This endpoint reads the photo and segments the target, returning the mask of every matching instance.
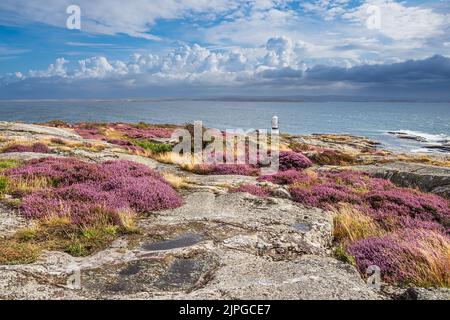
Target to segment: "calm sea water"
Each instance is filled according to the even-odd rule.
[[[221,129],[241,128],[246,129],[254,128],[264,129],[270,126],[271,116],[276,115],[280,118],[281,132],[294,133],[346,133],[368,137],[381,143],[385,148],[408,151],[420,149],[424,144],[404,140],[388,135],[387,131],[406,131],[425,137],[430,143],[450,137],[450,103],[397,103],[375,102],[234,102],[212,101],[163,101],[159,102],[149,101],[88,101],[14,102],[0,101],[0,120],[7,121],[42,122],[58,119],[70,122],[92,121],[115,122],[127,122],[174,123],[179,124],[202,120],[206,126]]]

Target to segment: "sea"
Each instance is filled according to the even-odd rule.
[[[450,143],[450,103],[398,102],[305,102],[279,101],[231,101],[209,100],[185,100],[102,100],[76,101],[72,100],[28,101],[0,101],[0,121],[19,121],[29,123],[39,123],[57,119],[72,123],[89,121],[102,122],[128,122],[133,123],[142,122],[164,124],[183,124],[201,120],[206,127],[221,129],[269,129],[272,117],[276,115],[279,119],[281,132],[293,134],[342,133],[366,137],[380,143],[380,147],[395,151],[406,152],[440,152],[439,149],[430,149],[426,147]],[[410,139],[401,139],[399,135],[406,136]]]

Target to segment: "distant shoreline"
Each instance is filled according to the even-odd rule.
[[[179,101],[207,101],[230,102],[265,102],[294,103],[309,102],[307,103],[346,102],[397,103],[450,103],[450,100],[446,100],[438,99],[434,100],[424,99],[398,98],[366,97],[338,96],[312,96],[290,97],[235,97],[232,96],[228,97],[172,97],[150,98],[103,98],[95,99],[91,98],[81,99],[77,98],[57,99],[0,99],[0,102],[83,102],[156,102]]]

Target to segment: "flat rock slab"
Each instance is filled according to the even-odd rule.
[[[153,223],[162,225],[195,222],[201,222],[211,226],[215,224],[231,225],[242,230],[240,234],[229,234],[228,247],[260,254],[268,254],[274,259],[287,259],[302,253],[324,253],[329,250],[332,239],[333,219],[331,214],[322,210],[313,208],[306,208],[288,199],[268,198],[259,198],[247,193],[231,193],[219,194],[208,191],[201,191],[190,194],[185,197],[185,204],[179,208],[162,212]],[[140,226],[145,229],[145,225]],[[302,228],[297,227],[302,224]]]
[[[29,222],[19,215],[18,211],[1,204],[0,205],[0,238],[8,237],[14,234],[17,230],[25,227],[29,225]]]
[[[437,194],[450,199],[450,168],[433,166],[413,163],[398,162],[394,163],[382,164],[377,165],[357,166],[351,168],[361,170],[371,173],[377,177],[388,179],[397,185],[403,187],[418,188],[423,191]]]
[[[45,153],[24,152],[13,152],[9,153],[0,153],[0,159],[6,159],[22,161],[26,161],[34,159],[39,159],[51,157],[63,158],[63,156],[57,154]]]
[[[187,173],[187,177],[189,178],[189,182],[195,184],[199,185],[219,187],[222,186],[237,186],[243,184],[256,184],[256,177],[249,176],[235,175],[203,175],[191,174]]]
[[[221,252],[222,259],[226,261],[226,265],[217,271],[213,280],[203,288],[188,295],[188,298],[199,299],[296,299],[304,300],[315,299],[325,299],[329,300],[336,299],[353,300],[351,299],[372,300],[381,299],[381,296],[374,291],[363,281],[355,268],[332,258],[306,255],[294,261],[279,261],[275,262],[249,254],[232,252]]]
[[[61,128],[56,128],[44,126],[29,124],[22,123],[0,122],[0,131],[5,131],[22,132],[34,134],[45,135],[60,137],[69,139],[82,140],[81,136],[75,133],[73,130]]]

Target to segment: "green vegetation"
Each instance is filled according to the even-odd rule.
[[[0,172],[11,168],[18,167],[20,164],[20,162],[15,160],[5,159],[1,159],[0,162]]]
[[[5,193],[8,187],[8,179],[4,176],[0,176],[0,195]]]
[[[168,144],[161,143],[157,143],[147,140],[137,140],[133,142],[135,143],[134,144],[143,148],[148,151],[159,154],[162,153],[171,152],[172,150],[172,145]]]
[[[335,255],[337,259],[343,262],[355,265],[355,260],[353,256],[347,252],[347,250],[343,244],[339,244],[336,248],[335,251]]]

